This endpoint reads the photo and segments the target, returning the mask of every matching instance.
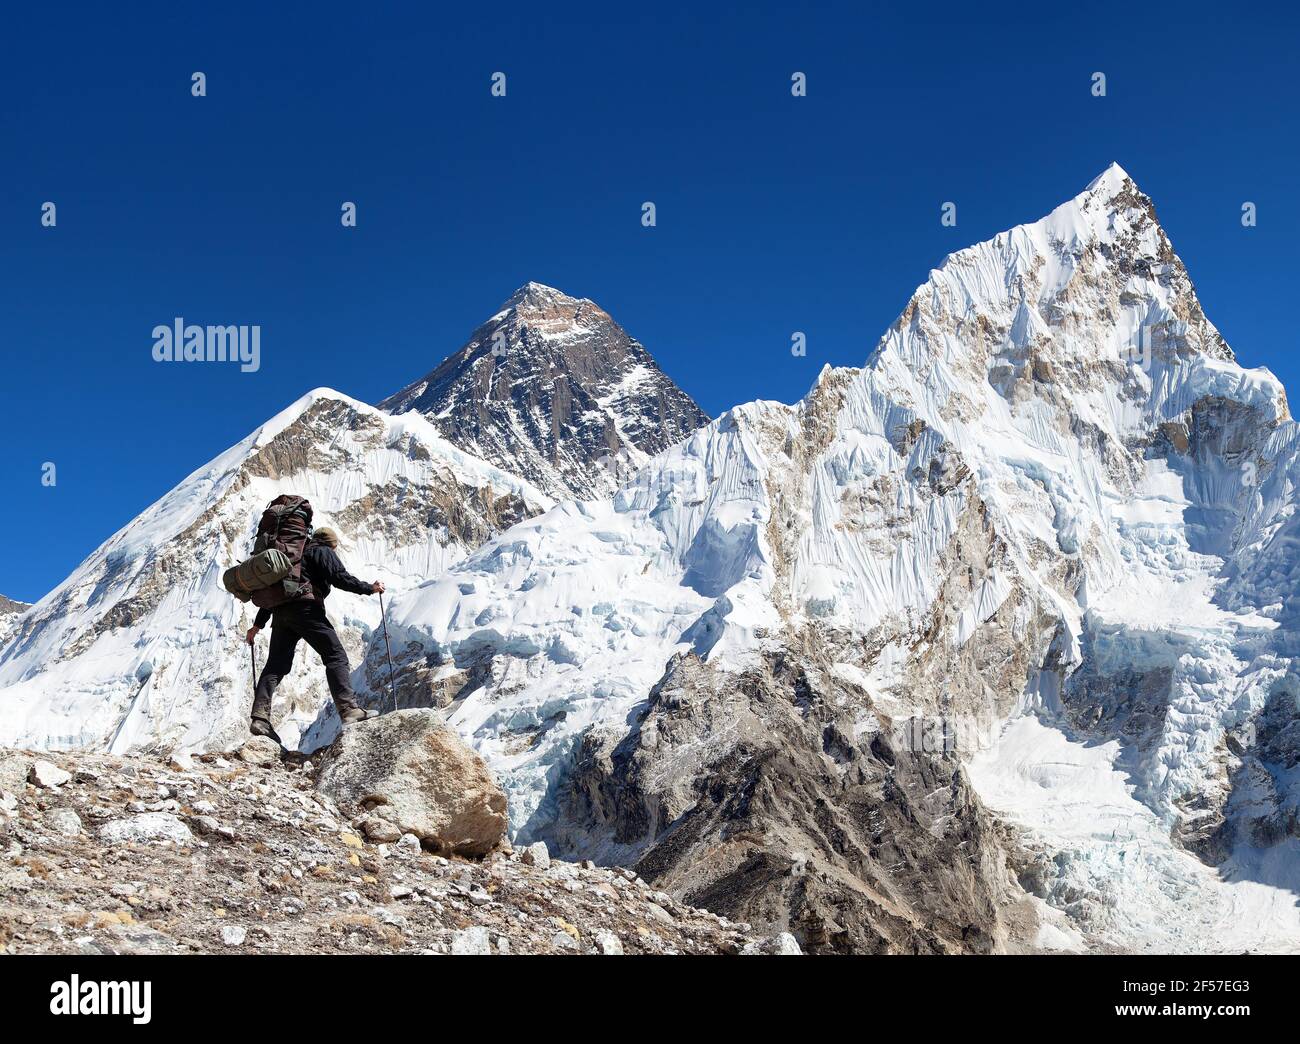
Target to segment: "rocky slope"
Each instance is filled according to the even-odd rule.
[[[633,954],[777,952],[794,949],[790,939],[765,938],[651,888],[633,872],[550,860],[543,847],[496,852],[484,860],[446,858],[421,849],[413,834],[374,841],[364,829],[374,817],[346,814],[314,788],[311,762],[293,771],[255,741],[238,757],[208,755],[169,764],[148,758],[84,754],[38,754],[0,750],[0,953],[274,953]]]
[[[633,865],[654,884],[695,904],[793,933],[815,953],[979,953],[1031,951],[1038,947],[1043,918],[1016,883],[1015,870],[1025,855],[977,798],[956,756],[913,749],[888,733],[860,739],[859,700],[847,699],[817,652],[803,649],[798,659],[782,651],[739,673],[714,669],[687,653],[672,662],[627,736],[596,729],[584,735],[562,793],[558,822],[547,833],[562,852],[594,852],[601,861]]]
[[[659,369],[651,355],[595,303],[531,282],[517,290],[496,314],[474,331],[467,343],[425,376],[379,404],[394,415],[410,410],[421,412],[449,441],[523,478],[555,498],[606,496],[615,490],[624,475],[706,423],[709,417]]]
[[[608,501],[560,505],[492,540],[445,576],[394,601],[402,674],[416,675],[503,779],[519,839],[544,838],[569,855],[628,863],[685,898],[791,930],[810,948],[908,951],[1049,948],[1290,949],[1300,946],[1296,714],[1293,608],[1296,436],[1281,387],[1268,371],[1242,369],[1205,314],[1148,198],[1114,165],[1052,215],[950,256],[916,292],[863,369],[826,370],[802,403],[740,406],[646,464]]]
[[[441,572],[494,533],[549,506],[550,499],[536,489],[450,445],[417,414],[396,418],[324,388],[307,395],[192,475],[98,548],[73,574],[25,613],[0,654],[0,743],[47,748],[86,747],[116,751],[220,748],[243,741],[251,698],[252,664],[240,638],[256,610],[233,599],[219,583],[223,570],[248,555],[257,519],[266,503],[284,491],[306,495],[314,505],[316,525],[333,525],[344,537],[342,556],[354,574],[385,581],[394,592]],[[298,670],[278,689],[273,714],[288,743],[330,705],[322,671]],[[377,601],[338,591],[327,605],[355,662],[379,619]]]

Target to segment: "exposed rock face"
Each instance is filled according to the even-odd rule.
[[[956,752],[908,744],[909,730],[884,721],[862,728],[870,703],[859,691],[846,700],[844,689],[792,656],[777,656],[739,676],[714,671],[691,653],[674,660],[627,737],[596,730],[585,735],[566,787],[561,824],[584,824],[577,834],[557,828],[562,854],[591,850],[594,838],[605,838],[602,857],[634,865],[648,880],[690,902],[738,918],[793,932],[814,952],[877,953],[993,952],[1026,945],[1036,919],[1013,879],[1005,835],[973,793]]]
[[[30,604],[16,601],[0,595],[0,647],[4,644],[12,633],[21,614],[30,608]]]
[[[694,402],[663,373],[648,352],[590,300],[574,298],[535,282],[518,289],[498,313],[474,331],[468,343],[421,379],[379,404],[391,413],[419,410],[454,444],[524,478],[555,498],[604,496],[615,490],[624,476],[654,454],[683,439],[709,419]]]
[[[221,572],[249,554],[256,522],[267,502],[283,492],[302,494],[313,503],[316,525],[331,525],[343,535],[342,558],[354,575],[383,579],[393,594],[441,571],[494,533],[549,506],[550,499],[523,481],[452,447],[419,415],[398,419],[325,388],[309,394],[187,479],[96,550],[73,574],[21,617],[17,631],[0,650],[0,739],[17,745],[52,748],[81,747],[118,750],[233,749],[246,739],[252,682],[249,650],[236,639],[251,625],[256,608],[236,601],[220,584]],[[272,715],[281,736],[292,746],[325,708],[337,724],[318,659],[302,649],[295,669],[278,688]],[[336,591],[326,606],[355,665],[379,617],[378,601]],[[259,668],[267,655],[264,637],[257,652]]]
[[[382,819],[418,837],[429,849],[446,855],[485,856],[503,840],[507,824],[506,799],[484,762],[441,723],[438,713],[427,710],[402,710],[347,727],[332,745],[319,755],[318,788],[338,803],[375,811]]]

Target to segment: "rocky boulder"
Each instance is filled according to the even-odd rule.
[[[506,798],[482,759],[441,722],[440,715],[429,709],[408,709],[348,726],[331,746],[313,757],[317,764],[317,788],[340,805],[371,811],[403,832],[416,835],[425,846],[440,853],[479,857],[491,852],[503,840],[507,824]]]
[[[72,778],[70,774],[47,760],[36,760],[29,771],[29,781],[44,789],[54,789],[61,786]]]
[[[168,842],[183,845],[192,843],[193,835],[186,825],[174,815],[162,812],[138,814],[126,819],[113,820],[100,827],[99,836],[103,841],[114,844]]]

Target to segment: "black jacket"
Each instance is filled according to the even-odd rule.
[[[372,594],[372,585],[359,579],[347,571],[340,559],[333,549],[324,544],[313,542],[308,543],[303,555],[303,570],[311,583],[315,601],[322,603],[334,587],[357,594]],[[262,628],[271,617],[272,610],[263,608],[258,611],[255,620],[255,626]],[[296,602],[288,602],[275,608],[301,604]]]

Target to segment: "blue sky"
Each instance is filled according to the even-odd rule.
[[[1092,4],[1057,15],[1011,5],[991,16],[936,4],[898,12],[860,4],[688,5],[620,14],[607,5],[489,4],[455,12],[430,5],[34,5],[0,14],[0,342],[5,358],[0,593],[31,600],[45,593],[106,537],[189,473],[313,386],[328,385],[373,403],[432,367],[531,278],[598,301],[712,414],[750,398],[798,399],[824,363],[859,365],[931,267],[949,252],[1046,213],[1117,159],[1151,197],[1212,318],[1247,365],[1265,365],[1296,387],[1297,108],[1295,15],[1233,7],[1229,17],[1183,5]],[[262,326],[261,370],[153,363],[152,327],[175,319]],[[808,358],[789,355],[790,331],[807,333]],[[358,227],[339,225],[342,201],[358,203]],[[790,97],[792,72],[808,74],[808,97]],[[1258,227],[1240,226],[1244,200],[1258,204]],[[940,226],[940,205],[958,203],[957,227]],[[490,97],[492,72],[507,73],[507,97]],[[57,228],[40,227],[40,206],[57,203]],[[193,71],[207,74],[207,98],[190,96]],[[1107,97],[1090,95],[1092,72],[1107,73]],[[658,206],[657,228],[639,223],[644,200]],[[40,484],[44,461],[57,464],[57,486]]]

